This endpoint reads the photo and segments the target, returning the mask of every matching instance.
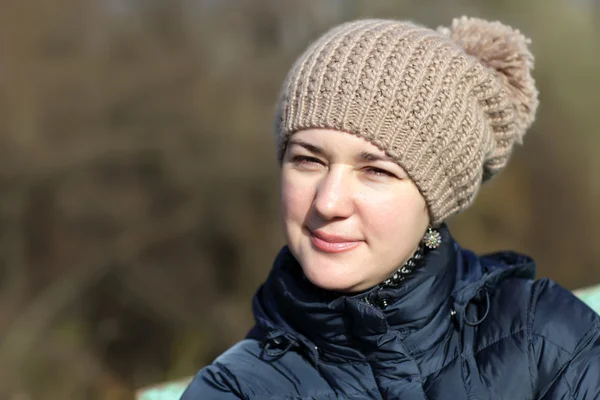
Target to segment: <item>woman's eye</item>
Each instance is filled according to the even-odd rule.
[[[307,156],[296,156],[292,159],[295,164],[302,165],[309,165],[313,166],[318,164],[320,165],[323,163],[318,159],[313,157]]]
[[[380,168],[374,167],[369,167],[365,170],[371,174],[376,176],[387,177],[394,177],[396,176],[392,173],[386,170]]]

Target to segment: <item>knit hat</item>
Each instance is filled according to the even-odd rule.
[[[519,31],[498,22],[463,17],[453,21],[451,28],[430,29],[405,21],[368,19],[349,22],[338,26],[323,35],[300,56],[290,71],[282,88],[275,123],[275,136],[279,160],[282,160],[290,136],[297,131],[312,128],[329,128],[357,135],[376,145],[404,169],[417,186],[427,203],[432,225],[438,225],[448,217],[469,207],[476,195],[481,184],[495,175],[506,165],[515,143],[519,143],[534,119],[538,103],[534,80],[531,75],[533,57],[528,48],[529,41]]]

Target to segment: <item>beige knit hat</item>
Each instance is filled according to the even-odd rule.
[[[277,111],[275,133],[279,159],[282,160],[290,135],[300,130],[312,128],[329,128],[361,136],[383,150],[407,172],[426,200],[432,224],[437,226],[446,218],[467,208],[472,202],[481,184],[491,178],[506,165],[514,144],[519,143],[533,121],[538,104],[536,87],[532,77],[533,57],[528,49],[529,40],[518,31],[497,22],[463,17],[453,21],[452,27],[433,30],[405,21],[383,20],[361,20],[342,24],[323,35],[302,54],[291,69],[283,86]]]

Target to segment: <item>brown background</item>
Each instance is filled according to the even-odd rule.
[[[451,18],[465,14],[500,20],[518,27],[532,39],[541,98],[539,117],[506,171],[482,190],[474,208],[450,222],[461,244],[482,252],[509,248],[532,254],[539,262],[538,276],[549,276],[571,289],[600,282],[600,213],[597,206],[600,198],[600,138],[597,125],[600,77],[600,2],[591,0],[499,0],[495,1],[439,0],[5,0],[0,7],[0,399],[129,399],[136,387],[190,375],[240,338],[251,325],[250,297],[267,273],[282,240],[278,221],[277,174],[271,128],[275,99],[288,67],[308,43],[333,25],[355,17],[391,17],[414,20],[432,27],[450,24]]]

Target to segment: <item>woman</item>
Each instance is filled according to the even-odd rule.
[[[470,206],[481,184],[501,171],[535,117],[537,93],[531,73],[533,58],[528,49],[528,40],[519,32],[500,23],[462,17],[448,29],[431,30],[406,21],[364,20],[343,24],[326,33],[299,58],[286,79],[278,107],[276,140],[281,168],[282,219],[287,244],[276,258],[271,274],[252,300],[256,323],[247,338],[221,355],[213,364],[199,371],[182,399],[591,399],[600,398],[600,318],[570,293],[549,280],[533,281],[535,263],[526,256],[507,252],[480,257],[458,246],[443,221]]]

